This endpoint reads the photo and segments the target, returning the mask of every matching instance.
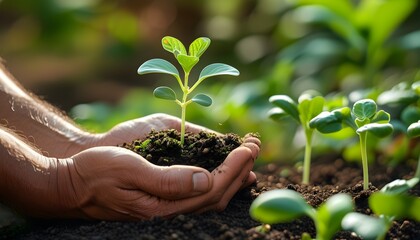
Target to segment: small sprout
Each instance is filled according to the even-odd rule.
[[[185,132],[185,121],[187,104],[188,105],[193,102],[206,107],[210,106],[212,103],[212,99],[207,94],[200,93],[190,98],[188,97],[197,87],[201,82],[210,77],[221,75],[227,75],[238,76],[240,71],[229,65],[221,63],[214,63],[207,66],[202,70],[196,82],[190,87],[189,84],[189,76],[193,67],[197,64],[201,56],[207,49],[211,42],[209,38],[202,37],[198,38],[191,43],[187,52],[185,46],[177,39],[173,37],[167,36],[162,39],[162,47],[167,51],[172,53],[184,71],[184,79],[182,80],[177,68],[169,62],[163,59],[152,59],[145,62],[138,68],[138,74],[161,73],[171,75],[176,79],[182,92],[182,97],[178,98],[174,90],[167,86],[161,86],[156,88],[153,93],[155,97],[166,100],[173,101],[181,107],[181,137],[180,141],[182,146],[184,144]]]
[[[285,95],[277,95],[271,96],[269,100],[272,104],[276,106],[269,111],[269,117],[276,121],[280,121],[283,117],[290,116],[299,123],[301,124],[304,129],[306,138],[305,152],[303,173],[302,182],[304,184],[308,184],[310,176],[310,170],[312,142],[313,129],[310,127],[309,123],[311,119],[321,113],[325,102],[324,98],[320,96],[315,96],[315,97],[310,94],[304,93],[299,97],[298,104],[293,101],[289,96]]]
[[[293,190],[283,189],[267,191],[256,198],[251,205],[250,210],[251,217],[256,220],[266,224],[272,224],[290,222],[305,215],[310,217],[315,223],[317,234],[315,239],[322,240],[331,239],[336,232],[341,228],[340,224],[342,219],[345,215],[353,210],[353,203],[351,198],[349,195],[341,193],[331,197],[317,209],[315,209],[307,203],[301,195]]]
[[[375,217],[353,212],[346,215],[341,222],[343,229],[355,232],[364,239],[379,240],[384,239],[393,221],[399,219],[410,218],[420,222],[420,214],[418,210],[420,207],[420,198],[408,195],[408,190],[412,188],[419,182],[419,178],[414,178],[407,180],[396,180],[386,185],[379,191],[372,194],[369,198],[369,206],[376,215]]]
[[[363,186],[365,190],[368,189],[369,178],[368,173],[367,141],[367,134],[370,133],[380,138],[390,135],[393,131],[393,126],[389,123],[390,119],[390,115],[386,112],[382,110],[377,111],[377,106],[374,100],[368,99],[363,99],[356,102],[351,110],[347,107],[334,110],[330,112],[323,112],[311,120],[309,124],[310,127],[314,128],[323,133],[330,133],[342,130],[343,124],[348,126],[355,130],[355,132],[359,135],[363,172]]]

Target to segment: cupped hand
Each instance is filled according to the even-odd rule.
[[[254,137],[246,136],[242,145],[232,151],[227,157],[223,163],[210,173],[206,170],[198,167],[179,165],[167,167],[156,166],[131,151],[117,147],[97,147],[86,150],[65,161],[61,161],[58,169],[59,190],[60,194],[59,201],[63,203],[63,214],[67,213],[67,217],[78,217],[108,220],[122,220],[149,219],[153,217],[168,217],[183,213],[201,212],[212,210],[220,211],[224,209],[230,200],[237,191],[255,182],[256,177],[252,170],[254,161],[258,155],[260,148],[260,140]]]
[[[123,122],[115,126],[110,130],[103,134],[99,134],[97,139],[94,143],[94,146],[115,146],[125,142],[130,142],[136,139],[143,139],[149,134],[152,129],[158,131],[168,129],[174,129],[180,131],[181,120],[179,118],[166,114],[160,113],[156,113],[144,117],[131,120]],[[203,130],[213,132],[213,131],[204,127],[186,122],[186,131],[197,133]]]

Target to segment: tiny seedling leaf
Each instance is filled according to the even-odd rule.
[[[368,132],[380,138],[386,137],[386,136],[390,135],[393,131],[393,127],[391,124],[387,123],[383,124],[384,123],[370,123],[368,124],[367,124],[358,128],[356,132],[359,134],[364,132]]]
[[[345,230],[354,232],[366,240],[376,240],[379,236],[383,236],[387,232],[388,228],[386,221],[382,218],[378,218],[371,216],[366,215],[359,213],[353,212],[347,214],[343,219],[341,223],[343,229]]]
[[[357,101],[353,106],[352,113],[358,118],[362,120],[367,119],[371,119],[369,118],[373,117],[377,110],[377,106],[376,104],[373,100],[369,99],[364,99]]]
[[[353,210],[354,206],[353,205],[352,198],[347,194],[342,193],[334,195],[330,198],[323,204],[317,209],[316,219],[317,227],[317,236],[321,239],[332,239],[333,235],[341,228],[341,222],[344,216]]]
[[[376,122],[377,123],[389,123],[390,121],[390,114],[382,110],[380,110],[372,117],[371,121],[372,123]]]
[[[391,217],[394,217],[398,219],[407,218],[413,219],[420,222],[420,197],[412,196],[404,194],[391,194],[380,192],[374,192],[369,198],[369,205],[373,212],[378,215],[383,215]]]
[[[184,54],[178,54],[176,57],[180,65],[181,65],[185,72],[189,73],[194,66],[198,63],[199,59],[198,57],[186,55]]]
[[[384,193],[395,194],[399,194],[407,192],[408,190],[412,188],[419,182],[419,178],[414,178],[407,180],[401,179],[397,179],[385,185],[380,191]]]
[[[152,59],[143,63],[138,69],[138,74],[143,75],[141,74],[156,73],[161,73],[168,74],[179,77],[179,73],[175,66],[169,62],[163,59]]]
[[[178,54],[182,54],[187,55],[187,53],[184,45],[177,39],[173,37],[168,36],[164,36],[166,37],[162,38],[162,44],[163,48],[169,52],[173,53],[175,56],[176,58]]]
[[[413,123],[408,127],[407,132],[408,137],[412,138],[415,137],[420,136],[420,121]]]
[[[282,109],[293,118],[297,121],[300,122],[299,113],[297,105],[289,96],[285,95],[274,95],[269,98],[269,102]]]
[[[257,197],[252,203],[250,209],[250,214],[252,218],[263,223],[272,224],[292,221],[300,216],[305,215],[313,216],[315,210],[309,205],[305,201],[300,194],[295,191],[286,189],[279,189],[266,192]]]
[[[340,118],[333,112],[329,112],[325,111],[326,112],[322,112],[311,120],[308,125],[312,128],[316,128],[319,132],[324,133],[331,133],[336,132],[342,129],[342,123]]]
[[[290,115],[283,110],[283,109],[276,107],[274,107],[268,111],[268,117],[275,121],[280,121],[284,118]]]
[[[198,81],[202,81],[207,78],[210,77],[220,75],[228,75],[237,76],[239,75],[239,71],[235,68],[229,65],[221,63],[214,63],[205,67],[201,72]]]
[[[206,50],[209,46],[211,42],[212,41],[208,38],[204,37],[199,37],[201,38],[198,38],[191,43],[189,47],[189,55],[192,56],[197,57],[199,58]]]
[[[302,100],[299,101],[298,108],[300,120],[301,122],[306,124],[307,123],[313,118],[322,112],[325,100],[322,96],[317,96],[313,98],[306,98]]]
[[[212,103],[213,102],[211,97],[205,94],[200,93],[196,95],[190,100],[192,101],[202,106],[209,107]]]
[[[154,90],[153,95],[157,98],[168,100],[176,100],[176,95],[174,91],[169,87],[165,86],[160,86],[162,87],[158,87]]]

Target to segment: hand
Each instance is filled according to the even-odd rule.
[[[256,177],[252,170],[254,161],[259,153],[260,141],[256,137],[246,136],[242,145],[231,152],[222,164],[211,173],[204,169],[191,166],[180,166],[162,167],[154,165],[130,151],[122,148],[114,147],[95,147],[79,153],[58,167],[58,188],[61,193],[59,201],[64,204],[64,209],[74,209],[74,211],[59,211],[63,213],[68,213],[66,217],[80,217],[96,219],[115,220],[149,219],[153,217],[168,217],[183,213],[200,212],[211,210],[223,210],[236,192],[254,182]]]
[[[124,122],[117,125],[105,134],[100,134],[97,141],[94,141],[94,146],[116,146],[122,143],[126,142],[130,142],[136,139],[144,139],[153,129],[157,131],[168,129],[175,129],[180,131],[181,120],[179,118],[169,115],[161,113],[157,113],[140,118]],[[213,132],[213,131],[204,127],[186,122],[186,131],[197,133],[202,130]]]

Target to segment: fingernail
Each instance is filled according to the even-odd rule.
[[[193,187],[194,191],[200,192],[204,192],[208,191],[209,185],[209,181],[208,177],[205,173],[201,172],[197,172],[193,174]]]

